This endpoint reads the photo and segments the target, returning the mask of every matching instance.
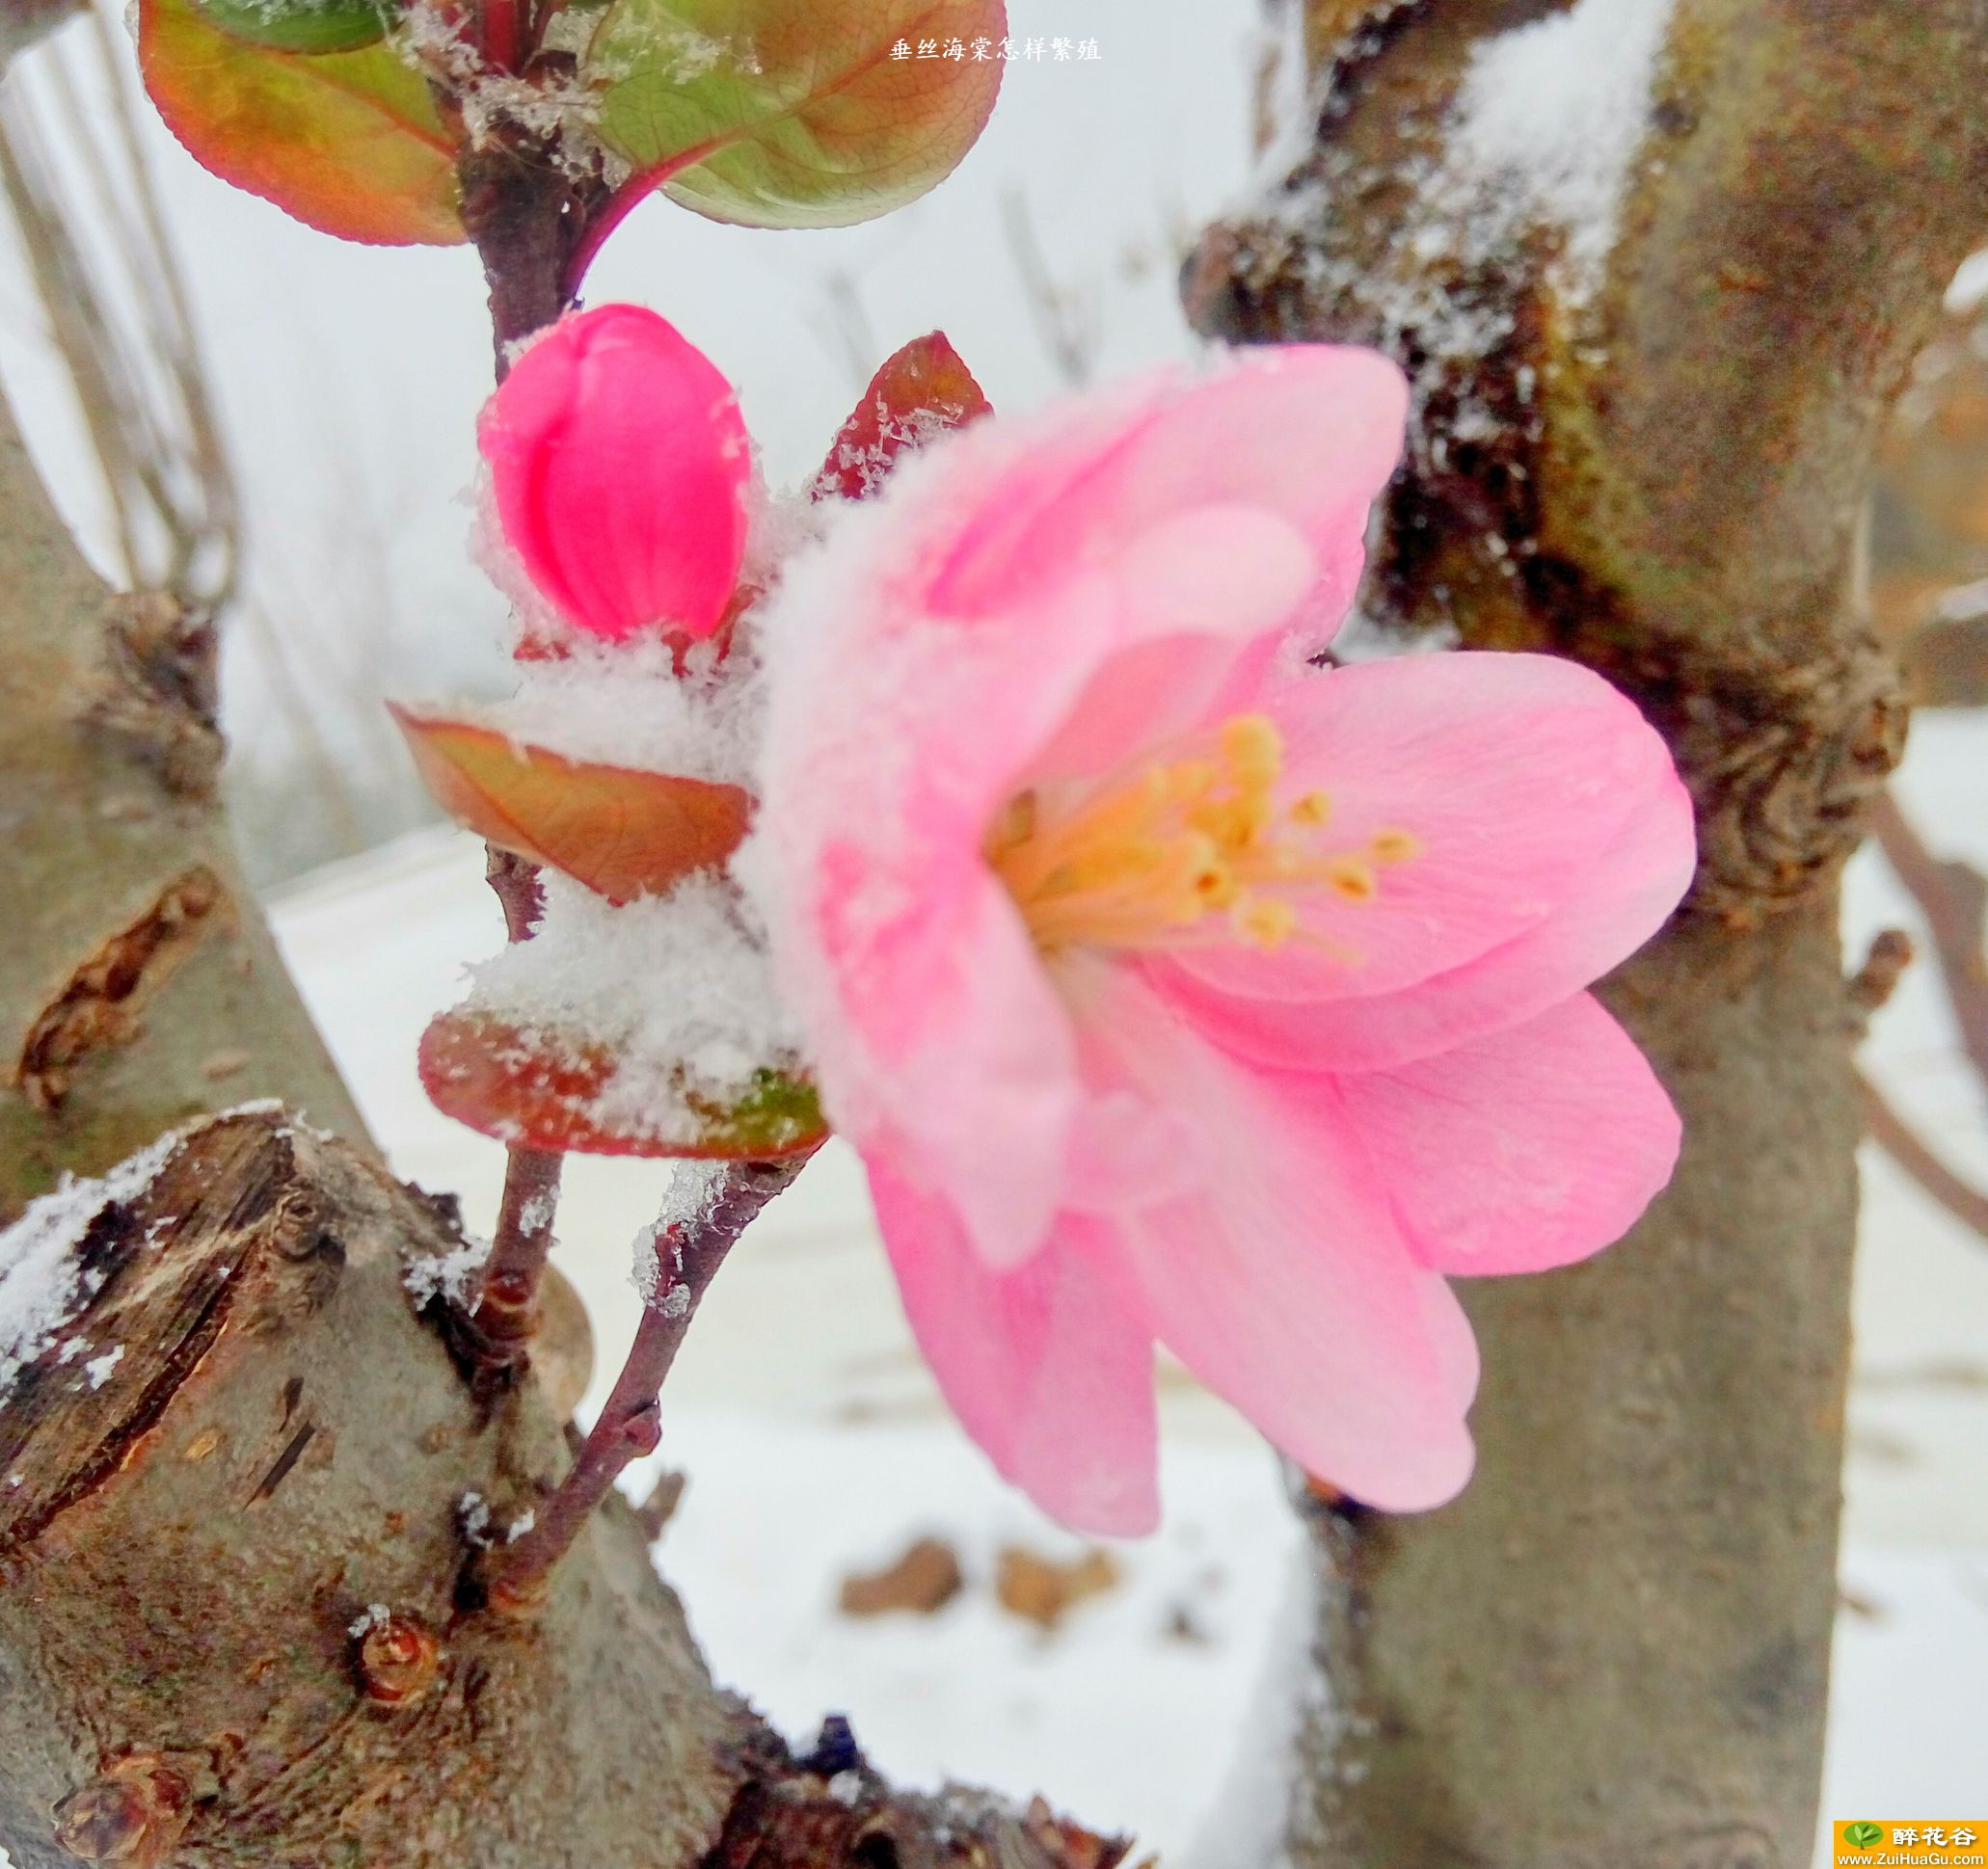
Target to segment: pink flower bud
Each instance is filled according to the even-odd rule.
[[[522,356],[480,415],[479,446],[491,468],[501,528],[533,583],[576,628],[616,642],[649,632],[696,640],[711,636],[724,618],[737,582],[745,544],[749,441],[731,386],[708,360],[658,315],[635,306],[612,305],[564,319]]]

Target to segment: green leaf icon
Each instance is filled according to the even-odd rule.
[[[1853,1823],[1845,1826],[1843,1833],[1845,1841],[1860,1849],[1867,1849],[1884,1840],[1884,1831],[1879,1825],[1872,1823]]]

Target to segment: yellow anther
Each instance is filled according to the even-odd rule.
[[[1378,893],[1378,880],[1371,866],[1359,857],[1342,856],[1329,860],[1325,869],[1325,878],[1330,888],[1344,899],[1355,902],[1370,901]]]
[[[1230,940],[1269,950],[1294,938],[1353,966],[1358,953],[1302,924],[1301,904],[1326,896],[1362,904],[1380,893],[1379,868],[1417,855],[1421,845],[1405,829],[1384,828],[1360,850],[1323,849],[1317,834],[1331,813],[1324,790],[1306,791],[1284,805],[1276,797],[1284,758],[1282,736],[1268,716],[1233,717],[1183,752],[1092,786],[1046,785],[1021,791],[993,815],[984,851],[1045,953],[1075,947],[1137,950]]]
[[[1238,938],[1249,946],[1268,950],[1281,946],[1297,926],[1298,916],[1291,904],[1281,898],[1245,894],[1229,910],[1229,923]]]
[[[1376,833],[1369,842],[1369,853],[1375,862],[1384,866],[1389,866],[1409,861],[1421,853],[1422,843],[1412,833],[1401,828],[1385,828]]]
[[[1236,716],[1222,725],[1220,746],[1231,779],[1240,787],[1251,789],[1273,784],[1282,771],[1282,738],[1272,720],[1262,714]]]

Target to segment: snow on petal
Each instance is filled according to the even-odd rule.
[[[768,724],[757,830],[732,867],[757,904],[829,1117],[864,1156],[908,1313],[954,1407],[1002,1469],[1052,1511],[1090,1530],[1127,1529],[1150,1516],[1148,1344],[1162,1341],[1304,1468],[1377,1508],[1409,1511],[1441,1504],[1467,1482],[1478,1352],[1443,1271],[1529,1263],[1495,1206],[1508,1197],[1545,1231],[1532,1263],[1576,1256],[1626,1222],[1663,1175],[1676,1119],[1632,1046],[1564,1002],[1654,929],[1690,878],[1690,815],[1666,750],[1627,700],[1592,673],[1551,657],[1476,654],[1320,672],[1304,662],[1351,599],[1368,510],[1399,450],[1404,392],[1392,366],[1359,353],[1294,347],[1101,392],[1024,423],[992,418],[935,445],[789,563],[763,624]],[[1613,1128],[1575,1135],[1566,1116],[1587,1073],[1605,1094]],[[1485,1087],[1502,1058],[1525,1103],[1499,1114]],[[1424,1152],[1451,1152],[1418,1195]]]

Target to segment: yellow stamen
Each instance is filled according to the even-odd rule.
[[[1281,735],[1269,717],[1254,714],[1232,717],[1182,754],[1086,788],[1031,788],[1007,801],[986,832],[985,856],[1020,908],[1038,947],[1049,952],[1074,946],[1140,949],[1229,941],[1267,950],[1294,941],[1354,965],[1360,957],[1304,925],[1303,902],[1323,895],[1353,903],[1370,902],[1381,890],[1378,869],[1412,859],[1422,848],[1411,833],[1391,826],[1374,835],[1363,851],[1321,847],[1318,836],[1332,814],[1330,797],[1315,789],[1279,801],[1284,755]]]
[[[1278,898],[1245,894],[1229,910],[1229,925],[1246,945],[1269,950],[1281,946],[1290,936],[1297,924],[1297,911],[1290,903]]]
[[[1378,831],[1370,841],[1369,853],[1375,863],[1385,867],[1409,861],[1422,853],[1422,843],[1412,833],[1396,826]]]

